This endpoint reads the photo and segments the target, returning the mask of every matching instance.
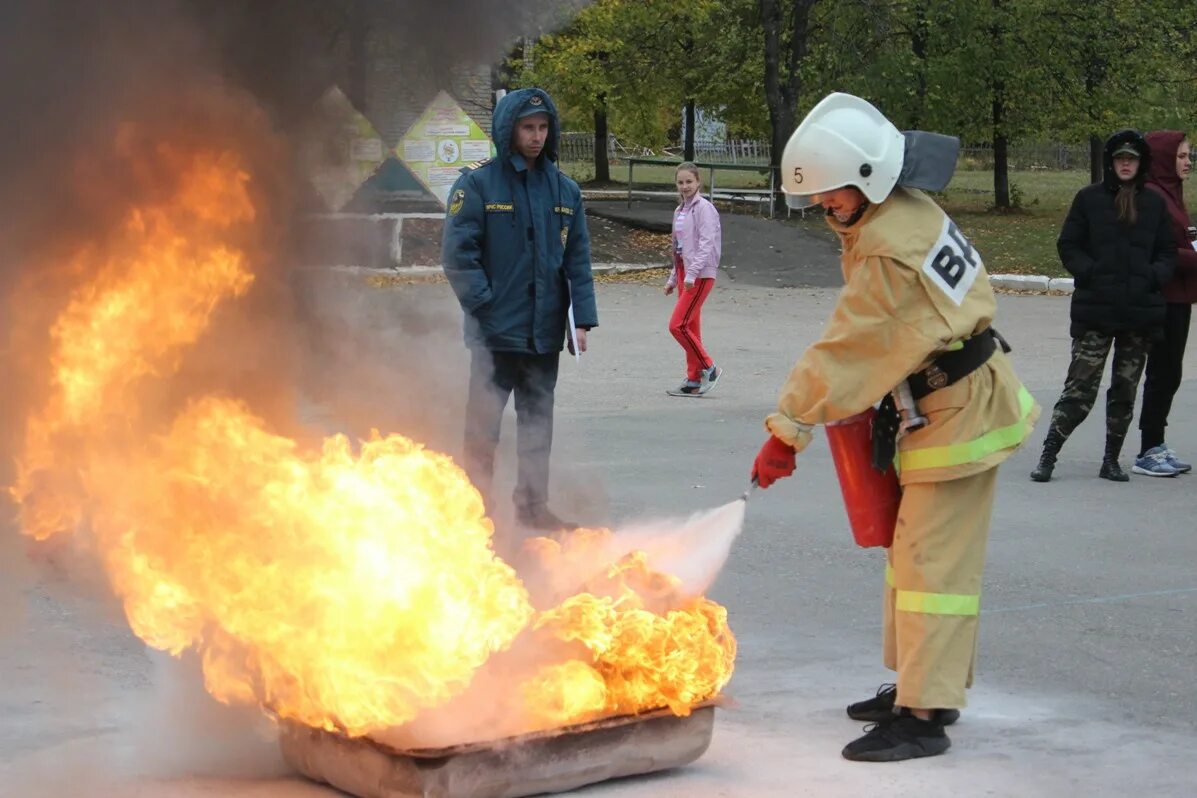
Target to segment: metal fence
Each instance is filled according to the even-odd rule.
[[[594,160],[595,135],[591,132],[562,132],[560,142],[560,160],[567,162],[589,162]],[[657,154],[651,149],[623,142],[613,135],[609,135],[607,141],[607,160],[617,160],[621,158],[633,156],[651,156]]]
[[[1056,143],[1017,143],[1010,146],[1007,152],[1011,171],[1064,170],[1089,170],[1089,150],[1087,145]],[[768,142],[757,140],[701,140],[695,142],[696,160],[740,164],[769,164],[771,147]],[[653,149],[629,143],[611,135],[608,139],[607,158],[612,161],[630,157],[647,157],[656,156],[681,158],[682,149],[679,145]],[[590,132],[564,132],[561,137],[561,160],[569,162],[592,162],[594,157],[594,134]],[[958,169],[992,170],[994,161],[991,144],[962,146]]]
[[[740,164],[755,164],[766,165],[770,163],[771,146],[766,142],[754,140],[725,140],[715,141],[695,140],[695,160],[701,161]],[[663,153],[678,158],[682,157],[683,146],[663,148]]]
[[[1011,171],[1068,170],[1088,170],[1090,166],[1090,153],[1088,145],[1080,145],[1056,143],[1011,144],[1008,149],[1008,163]],[[994,166],[993,146],[986,144],[962,147],[958,164],[959,169],[992,170]]]
[[[750,140],[695,141],[695,160],[751,164],[769,164],[770,145],[766,142]],[[624,141],[613,135],[608,137],[607,155],[609,160],[617,160],[628,157],[650,157],[655,156],[681,158],[682,147],[672,147],[651,148]],[[594,134],[589,132],[562,132],[560,144],[560,157],[562,161],[575,162],[594,161]]]

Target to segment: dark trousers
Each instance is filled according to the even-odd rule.
[[[474,349],[471,353],[471,366],[465,428],[465,467],[471,479],[490,506],[495,453],[500,436],[502,416],[508,400],[514,391],[517,420],[518,471],[514,499],[517,509],[542,505],[547,501],[553,425],[554,392],[558,373],[559,353],[531,354]]]
[[[1067,437],[1088,415],[1096,399],[1107,358],[1112,347],[1114,352],[1110,387],[1106,396],[1106,414],[1107,438],[1121,442],[1130,426],[1138,386],[1151,344],[1151,334],[1141,331],[1121,331],[1112,333],[1090,330],[1072,341],[1072,357],[1063,391],[1053,410],[1051,429]]]
[[[1141,433],[1141,453],[1165,443],[1165,429],[1174,397],[1181,384],[1183,359],[1189,333],[1192,311],[1191,304],[1168,303],[1166,307],[1166,314],[1163,339],[1155,342],[1148,357],[1139,426]]]

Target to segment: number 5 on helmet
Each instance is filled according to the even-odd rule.
[[[790,206],[797,209],[814,204],[813,195],[852,185],[859,188],[872,203],[882,202],[895,186],[902,170],[905,148],[905,136],[873,106],[863,99],[845,93],[831,93],[814,107],[788,140],[781,159],[782,190]]]

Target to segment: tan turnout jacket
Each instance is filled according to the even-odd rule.
[[[990,326],[997,306],[981,257],[947,215],[921,191],[897,187],[883,203],[869,207],[854,225],[847,227],[828,217],[843,244],[842,267],[846,283],[822,337],[805,351],[792,370],[781,393],[777,411],[765,420],[770,433],[794,446],[802,436],[802,426],[841,420],[872,407],[912,373],[925,367],[937,356]],[[1006,356],[999,349],[983,366],[961,380],[923,398],[917,405],[931,423],[899,440],[899,467],[902,484],[951,480],[985,471],[1004,461],[1027,437],[1040,409],[1015,374]]]

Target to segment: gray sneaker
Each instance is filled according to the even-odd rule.
[[[710,368],[706,369],[701,372],[701,393],[705,393],[713,389],[722,375],[723,370],[713,363]]]
[[[1161,444],[1165,447],[1165,454],[1167,462],[1178,474],[1191,472],[1193,466],[1189,463],[1178,459],[1175,452],[1165,444]]]
[[[1179,472],[1168,462],[1167,451],[1164,446],[1160,445],[1149,449],[1136,459],[1132,471],[1137,474],[1156,477],[1175,477]]]
[[[691,396],[696,397],[700,396],[705,392],[703,388],[703,383],[699,381],[684,380],[678,388],[665,391],[671,396]]]

